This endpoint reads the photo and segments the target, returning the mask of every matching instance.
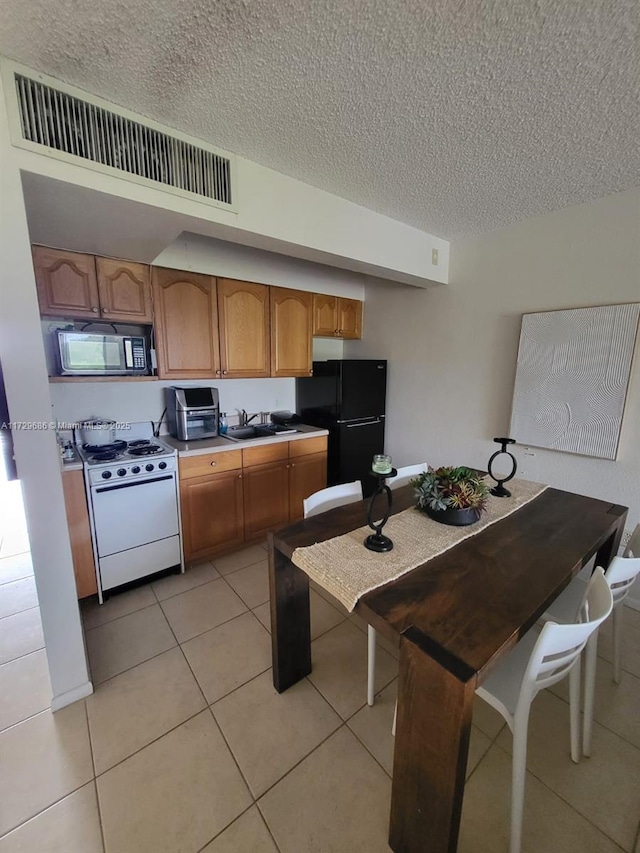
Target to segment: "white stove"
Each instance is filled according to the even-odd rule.
[[[110,445],[82,445],[77,448],[83,461],[89,505],[94,554],[98,571],[98,593],[101,604],[107,591],[171,567],[184,571],[181,544],[177,472],[177,451],[153,435],[152,424],[132,424],[133,429],[116,434],[116,441]]]
[[[78,449],[80,456],[89,470],[89,479],[92,484],[109,480],[127,480],[133,477],[142,478],[153,472],[171,471],[176,469],[176,450],[165,444],[161,439],[154,437],[150,439],[136,439],[129,441],[120,439],[109,445],[81,445]]]

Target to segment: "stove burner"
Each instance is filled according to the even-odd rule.
[[[121,453],[127,448],[127,442],[120,440],[116,440],[115,442],[101,445],[82,444],[82,446],[85,451],[90,454],[115,453]]]
[[[92,462],[103,462],[112,461],[120,458],[122,454],[118,452],[114,451],[100,451],[102,452],[92,453],[90,460]]]
[[[128,442],[128,447],[131,448],[147,446],[151,444],[150,440],[146,439],[139,439]]]
[[[156,454],[162,452],[163,448],[158,445],[154,444],[149,444],[146,446],[134,447],[129,450],[130,454],[136,456],[147,456]]]

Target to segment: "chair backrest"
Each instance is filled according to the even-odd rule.
[[[357,502],[363,499],[362,486],[361,481],[358,480],[353,482],[334,486],[318,491],[307,498],[303,501],[304,513],[304,517],[307,518],[346,504]]]
[[[387,485],[393,490],[406,485],[420,474],[426,471],[428,466],[426,462],[405,466],[397,469],[398,472],[396,477],[387,481]]]
[[[541,631],[530,658],[522,684],[521,696],[525,691],[530,694],[554,684],[566,676],[580,654],[590,636],[610,613],[613,606],[613,598],[602,568],[597,567],[587,585],[584,609],[587,620],[570,624],[559,624],[551,621],[546,623]]]
[[[624,551],[624,557],[640,557],[640,523],[636,525],[636,526],[630,538]]]
[[[610,587],[612,593],[614,604],[621,602],[628,594],[636,578],[640,573],[640,556],[636,557],[623,557],[615,556],[611,562],[605,574],[606,579]]]

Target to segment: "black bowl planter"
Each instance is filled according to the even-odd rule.
[[[455,508],[449,507],[443,510],[434,510],[427,506],[422,510],[432,519],[441,523],[454,526],[466,526],[475,523],[480,519],[482,512],[476,508]]]

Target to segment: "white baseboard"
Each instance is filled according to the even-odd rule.
[[[85,697],[90,695],[94,692],[92,682],[88,681],[83,684],[71,690],[53,697],[51,704],[51,710],[55,712]]]
[[[632,598],[628,596],[625,601],[625,605],[636,611],[640,611],[640,600]]]

